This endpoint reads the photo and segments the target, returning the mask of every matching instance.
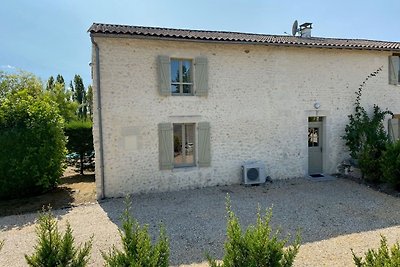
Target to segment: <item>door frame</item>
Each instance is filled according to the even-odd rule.
[[[327,123],[328,119],[326,115],[324,114],[315,114],[315,111],[314,114],[307,114],[307,119],[306,117],[307,125],[305,133],[306,138],[307,138],[305,143],[306,147],[306,154],[307,156],[305,162],[306,160],[306,176],[310,175],[309,170],[309,158],[308,143],[308,139],[309,117],[322,117],[322,156],[322,170],[321,174],[323,174],[329,169],[327,165],[328,161],[327,161],[329,146],[328,148],[327,135],[328,137],[327,128]]]

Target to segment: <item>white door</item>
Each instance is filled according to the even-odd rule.
[[[323,171],[323,155],[322,153],[323,149],[322,144],[323,144],[322,140],[323,136],[322,129],[323,123],[321,117],[310,117],[308,125],[308,167],[310,175],[315,174],[321,174]]]

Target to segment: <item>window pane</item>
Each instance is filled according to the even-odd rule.
[[[173,128],[174,144],[174,164],[180,164],[184,163],[184,159],[182,151],[182,136],[183,138],[182,129],[182,124],[173,124]]]
[[[179,86],[180,88],[179,84],[172,84],[171,87],[171,93],[179,93],[180,91],[179,90]]]
[[[171,82],[179,82],[179,60],[177,60],[171,59]]]
[[[192,92],[191,87],[192,89],[192,85],[183,85],[183,93],[186,94],[190,94]]]
[[[319,145],[319,128],[309,128],[308,131],[308,147],[318,147]]]
[[[187,60],[183,60],[182,63],[182,82],[186,83],[190,83],[192,81],[191,76],[191,61]]]
[[[186,163],[189,164],[194,164],[194,141],[195,133],[194,135],[195,129],[194,124],[185,124],[185,143]]]

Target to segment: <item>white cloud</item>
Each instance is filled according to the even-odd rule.
[[[2,65],[1,64],[0,69],[9,69],[13,70],[17,68],[16,67],[9,65]]]

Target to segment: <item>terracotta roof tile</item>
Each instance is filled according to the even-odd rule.
[[[400,51],[400,42],[378,41],[373,40],[355,39],[322,38],[318,37],[305,38],[297,36],[273,35],[218,31],[193,30],[135,26],[104,24],[95,23],[87,30],[92,34],[110,34],[123,35],[138,36],[146,38],[158,38],[179,39],[205,41],[224,42],[257,43],[276,45],[307,47],[337,48],[346,49],[377,50]]]

